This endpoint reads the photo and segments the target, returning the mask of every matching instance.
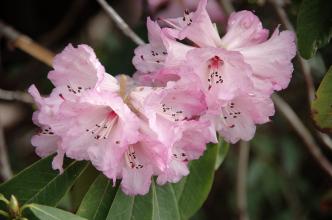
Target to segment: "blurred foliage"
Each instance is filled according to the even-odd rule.
[[[278,114],[272,118],[272,122],[258,128],[257,135],[251,143],[250,157],[247,180],[248,204],[249,215],[252,220],[296,220],[300,219],[313,220],[325,220],[332,219],[332,201],[331,197],[332,181],[320,168],[317,163],[311,156],[303,143],[292,130],[286,121]],[[118,31],[101,11],[95,1],[67,1],[1,0],[0,5],[0,18],[17,29],[32,37],[55,52],[61,51],[64,46],[70,42],[74,44],[83,43],[89,44],[96,49],[97,54],[109,73],[114,74],[125,73],[131,75],[134,70],[131,61],[135,45]],[[1,39],[0,47],[0,88],[25,91],[32,82],[46,94],[50,91],[52,87],[46,76],[50,68],[21,52],[10,47],[5,40]],[[236,219],[238,215],[236,207],[236,196],[235,191],[238,156],[238,146],[230,146],[229,154],[216,174],[212,190],[203,207],[192,219],[196,220],[215,219]],[[18,103],[18,108],[25,116],[19,121],[6,126],[6,139],[12,167],[16,173],[38,159],[34,153],[29,140],[36,129],[31,122],[32,107]],[[296,64],[294,74],[290,87],[281,94],[290,104],[308,127],[313,131],[314,127],[310,118],[309,104],[307,100],[304,79]],[[146,8],[146,1],[129,0],[123,1],[114,1],[108,1],[117,9],[121,9],[121,14],[146,41],[145,16],[152,15]],[[76,211],[85,193],[97,174],[93,169],[88,168],[71,191],[61,200],[59,206],[70,211]],[[255,1],[235,0],[234,5],[237,10],[245,9],[254,11],[263,20],[263,24],[272,31],[280,22],[268,1]],[[326,66],[332,65],[332,46],[328,45],[310,60],[315,85],[318,86],[326,71]],[[290,19],[295,27],[301,0],[296,0],[286,5],[286,10]],[[320,143],[324,154],[332,160],[332,153]],[[134,2],[141,2],[143,6],[141,12],[137,13],[140,9],[133,7]],[[57,37],[51,41],[47,41],[55,32]],[[6,116],[11,114],[0,109],[0,113]],[[0,104],[11,105],[7,101]],[[71,14],[76,16],[65,17]],[[310,28],[306,33],[310,33]]]
[[[312,110],[313,118],[316,124],[321,130],[325,132],[332,133],[332,68],[331,66],[328,72],[327,72],[320,85],[317,91],[316,98],[312,104]]]
[[[332,8],[332,2],[325,0],[303,0],[298,14],[297,25],[298,48],[302,56],[307,59],[311,58],[316,52],[318,48],[326,45],[329,41],[332,35],[332,16],[331,12]]]

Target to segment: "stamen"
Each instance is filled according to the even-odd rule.
[[[39,131],[38,135],[52,135],[56,134],[53,132],[51,127],[45,127],[43,128]]]
[[[94,135],[94,139],[98,140],[103,139],[107,139],[112,130],[114,124],[116,123],[117,119],[117,115],[114,111],[110,111],[104,119],[99,123],[95,124],[95,126],[91,129],[86,129],[86,132],[90,132]]]
[[[137,160],[136,153],[132,145],[130,145],[128,150],[125,155],[125,159],[129,168],[134,169],[142,169],[144,166]]]
[[[82,92],[83,88],[83,87],[79,85],[78,86],[74,85],[76,86],[72,85],[67,85],[67,88],[69,92],[75,94],[75,95]],[[86,87],[88,88],[84,88],[84,90],[88,90],[92,88],[90,87]],[[63,94],[59,94],[60,97],[64,99],[62,95]]]
[[[168,106],[164,103],[162,104],[161,105],[161,113],[172,120],[176,122],[181,121],[179,120],[184,120],[187,118],[184,115],[184,114],[183,110],[176,109],[172,108],[174,107]]]
[[[188,162],[189,161],[187,155],[183,152],[181,153],[173,153],[173,158],[176,160],[183,162]]]
[[[235,127],[236,121],[239,117],[241,113],[241,112],[236,109],[235,107],[235,103],[231,102],[228,106],[224,107],[221,108],[221,112],[222,112],[221,116],[222,121],[225,125],[226,127],[233,128]]]

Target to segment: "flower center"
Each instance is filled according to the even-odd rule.
[[[223,79],[221,73],[221,67],[223,66],[224,62],[224,61],[217,56],[215,56],[209,60],[208,63],[208,78],[207,80],[209,85],[208,87],[209,91],[211,89],[213,85],[221,84],[223,83]]]
[[[112,110],[111,110],[103,120],[99,123],[95,124],[95,126],[94,127],[90,129],[86,129],[86,132],[88,132],[94,135],[94,138],[97,140],[103,139],[107,139],[112,130],[112,129],[118,118],[116,113]]]

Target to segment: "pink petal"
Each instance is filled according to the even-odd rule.
[[[149,43],[138,47],[135,50],[135,55],[132,61],[137,70],[143,73],[148,73],[158,71],[165,66],[175,66],[184,61],[186,53],[193,48],[178,42],[165,34],[161,29],[157,23],[152,21],[148,17],[147,23],[149,38]]]
[[[199,4],[196,11],[191,13],[185,11],[184,16],[179,18],[171,19],[165,19],[166,23],[167,23],[174,29],[166,29],[167,33],[181,40],[187,38],[195,43],[199,46],[202,47],[206,46],[210,46],[214,47],[220,45],[220,38],[216,26],[213,25],[208,14],[206,10],[207,0],[200,0]]]
[[[166,58],[167,52],[165,48],[161,37],[162,33],[161,29],[157,23],[148,18],[147,20],[147,24],[149,39],[149,43],[138,47],[134,50],[135,55],[132,61],[136,69],[144,73],[154,72],[162,67]]]
[[[31,140],[31,144],[35,147],[36,147],[36,154],[41,157],[45,157],[50,155],[56,152],[57,150],[60,139],[58,136],[54,135],[49,135],[37,134],[39,135],[34,135]]]
[[[231,51],[227,51],[221,48],[212,48],[208,47],[206,48],[200,48],[192,50],[188,52],[187,59],[188,60],[187,64],[193,68],[195,72],[200,78],[205,90],[209,95],[213,99],[232,99],[233,96],[242,91],[247,91],[251,89],[253,85],[250,78],[252,74],[250,66],[244,63],[242,55],[238,52]]]
[[[63,51],[54,58],[53,62],[53,66],[54,70],[50,71],[48,77],[56,87],[68,87],[69,92],[76,94],[80,93],[87,89],[96,88],[94,87],[98,86],[103,89],[106,89],[110,91],[118,91],[118,86],[115,79],[111,76],[106,73],[104,67],[100,63],[97,58],[92,48],[86,45],[80,45],[75,49],[70,43]]]
[[[58,149],[57,154],[53,159],[52,164],[52,168],[55,170],[59,170],[61,175],[63,172],[63,165],[64,155],[64,151],[63,151],[60,149]]]
[[[152,167],[149,166],[143,169],[137,170],[136,170],[128,168],[123,168],[123,174],[121,184],[121,188],[125,194],[129,195],[135,195],[139,194],[140,195],[144,195],[148,193],[150,188],[151,183],[151,179],[153,172]]]
[[[256,45],[263,42],[267,40],[269,32],[267,29],[263,29],[262,25],[258,17],[251,12],[243,10],[245,11],[233,12],[230,17],[229,16],[228,25],[226,34],[222,37],[221,41],[221,45],[226,48],[231,50],[249,46]]]
[[[245,62],[249,64],[252,67],[254,76],[258,78],[268,80],[272,85],[274,90],[279,90],[283,89],[287,87],[291,78],[293,70],[293,65],[291,61],[296,53],[295,36],[293,32],[289,31],[283,31],[279,33],[278,27],[269,40],[257,45],[239,49],[244,58]]]
[[[159,185],[163,185],[167,183],[168,182],[175,183],[180,181],[182,177],[186,176],[189,174],[189,170],[187,164],[177,160],[172,160],[170,164],[168,169],[164,172],[159,175],[158,174],[157,182]]]

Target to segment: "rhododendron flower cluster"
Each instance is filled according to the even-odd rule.
[[[122,179],[121,188],[127,195],[146,194],[149,190],[152,178],[155,175],[157,184],[174,183],[189,174],[188,163],[202,156],[209,142],[217,142],[217,134],[231,144],[241,140],[248,141],[254,136],[256,125],[268,122],[274,111],[271,94],[288,86],[293,69],[291,60],[295,55],[295,38],[293,32],[275,30],[269,38],[269,30],[263,28],[259,19],[251,11],[241,11],[232,14],[229,19],[226,34],[220,37],[206,10],[207,0],[201,0],[195,12],[185,11],[183,17],[153,21],[148,18],[147,23],[149,43],[138,47],[135,51],[133,63],[137,70],[133,78],[123,75],[114,77],[106,73],[92,49],[85,45],[80,45],[76,48],[70,45],[54,58],[53,69],[48,76],[55,87],[49,97],[42,97],[34,85],[28,90],[38,104],[38,109],[33,116],[34,121],[42,130],[31,139],[37,153],[41,157],[56,153],[52,167],[61,171],[64,156],[77,160],[88,160],[115,183],[117,179]]]

